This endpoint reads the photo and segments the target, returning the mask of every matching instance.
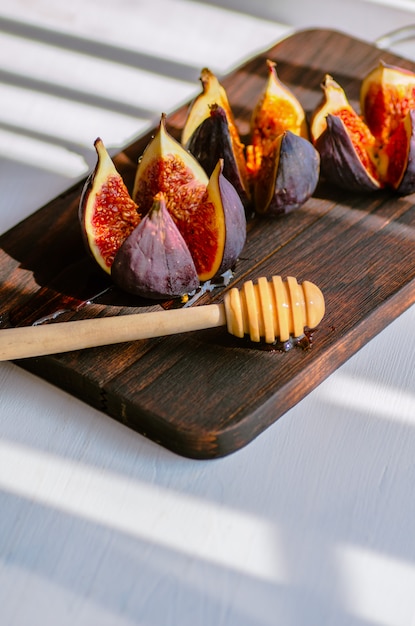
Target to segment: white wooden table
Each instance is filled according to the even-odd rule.
[[[217,461],[194,461],[176,456],[9,362],[0,364],[0,623],[5,626],[177,626],[276,626],[415,626],[415,310],[413,306],[266,432],[241,451]],[[0,19],[0,233],[7,230],[76,181],[83,178],[95,161],[92,142],[100,134],[114,153],[152,125],[162,111],[169,112],[199,91],[198,74],[205,64],[219,74],[227,72],[254,53],[268,47],[297,27],[332,26],[373,41],[383,33],[415,20],[415,1],[391,7],[373,2],[294,2],[279,8],[277,3],[228,0],[227,8],[184,0],[73,0],[65,5],[57,0],[1,0]],[[404,54],[415,56],[415,44],[409,42]]]

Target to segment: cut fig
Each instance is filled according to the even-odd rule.
[[[210,115],[200,123],[191,136],[187,144],[187,148],[202,166],[210,177],[219,159],[223,159],[223,174],[234,187],[238,193],[245,208],[250,205],[245,162],[241,155],[237,156],[234,151],[234,146],[227,116],[225,110],[217,104],[212,104],[210,108]]]
[[[116,253],[125,239],[140,222],[140,216],[137,210],[137,205],[131,198],[121,176],[118,172],[101,139],[97,138],[94,144],[98,159],[94,170],[87,180],[82,191],[79,208],[79,218],[81,223],[84,240],[87,248],[101,268],[109,274]]]
[[[244,207],[239,196],[234,187],[223,175],[224,161],[220,159],[210,177],[205,197],[199,208],[199,221],[204,224],[205,234],[200,238],[198,247],[194,246],[193,242],[195,238],[194,225],[189,222],[190,232],[187,232],[187,227],[182,231],[194,258],[200,281],[206,281],[220,275],[234,266],[244,246],[246,238],[246,220]]]
[[[378,170],[376,140],[363,120],[352,107],[343,89],[330,75],[326,75],[321,85],[323,92],[323,100],[312,114],[310,127],[311,137],[321,156],[321,166],[322,174],[332,183],[351,190],[362,191],[373,191],[383,187]]]
[[[198,95],[189,108],[181,139],[182,145],[193,153],[207,150],[204,145],[200,146],[202,142],[199,134],[203,133],[203,144],[209,141],[210,147],[215,150],[217,158],[224,158],[226,175],[227,177],[229,168],[236,172],[239,182],[235,185],[236,179],[228,178],[236,187],[245,205],[249,189],[245,158],[245,147],[241,140],[231,107],[225,89],[214,74],[208,68],[204,68],[201,73],[202,93]],[[214,146],[214,141],[220,141],[219,131],[225,134],[224,143],[224,154],[220,153],[221,149]],[[218,160],[208,163],[208,176],[212,172]],[[207,132],[215,131],[215,136],[208,140]],[[203,129],[198,128],[203,124]],[[228,161],[233,161],[229,165]]]
[[[362,81],[360,93],[360,103],[362,114],[372,134],[382,143],[387,143],[410,109],[415,108],[415,74],[409,70],[385,63],[381,60],[378,65]]]
[[[164,195],[167,207],[171,215],[179,217],[194,212],[205,192],[208,181],[208,177],[203,168],[187,150],[166,131],[166,117],[163,113],[157,132],[146,148],[138,163],[132,197],[139,207],[140,212],[144,214],[152,207],[154,196],[161,191]]]
[[[130,196],[101,140],[95,142],[99,161],[82,194],[79,213],[84,229],[87,244],[97,261],[121,288],[132,293],[151,298],[176,297],[192,291],[201,283],[232,269],[244,245],[246,236],[246,221],[244,208],[235,187],[223,176],[223,159],[218,160],[210,179],[198,162],[180,143],[170,136],[165,127],[165,115],[162,116],[158,131],[146,147],[137,167],[133,194],[136,203]]]
[[[391,188],[403,196],[415,192],[415,166],[413,165],[415,156],[415,74],[399,67],[388,65],[382,62],[364,78],[361,85],[360,100],[362,115],[358,115],[351,106],[344,91],[328,74],[322,84],[324,94],[322,102],[313,113],[311,123],[311,132],[312,138],[321,156],[322,172],[326,178],[337,185],[358,191],[374,191],[384,188]]]
[[[200,79],[202,86],[202,91],[195,99],[189,108],[186,120],[182,131],[182,135],[181,139],[182,145],[187,146],[190,138],[196,129],[210,114],[210,107],[215,104],[223,109],[227,116],[232,139],[236,144],[240,143],[239,134],[235,122],[232,110],[230,106],[226,91],[219,81],[215,74],[209,68],[203,68],[201,72]],[[242,143],[240,148],[243,150]]]
[[[329,114],[334,115],[342,119],[349,119],[358,125],[359,117],[351,105],[344,90],[336,80],[330,75],[326,74],[320,85],[323,93],[320,101],[311,115],[310,126],[310,130],[311,140],[315,143],[320,135],[323,133],[327,126],[327,117]]]
[[[325,129],[316,141],[316,147],[321,156],[321,173],[330,183],[352,191],[371,192],[380,189],[381,185],[375,166],[363,149],[362,145],[353,141],[355,137],[341,117],[328,113]]]
[[[280,215],[301,207],[311,196],[314,192],[318,183],[320,168],[320,160],[319,153],[308,140],[287,130],[278,136],[276,140],[268,147],[268,151],[262,156],[261,164],[255,179],[254,194],[255,206],[258,213],[272,215]]]
[[[164,195],[160,193],[155,197],[151,208],[124,242],[116,254],[111,271],[111,275],[115,283],[124,290],[133,294],[148,298],[165,298],[182,296],[195,290],[200,285],[193,259],[185,242],[174,222],[167,210]]]
[[[308,127],[305,112],[300,102],[289,88],[281,82],[277,74],[275,61],[267,60],[268,78],[264,88],[254,108],[251,118],[251,144],[246,148],[247,160],[247,169],[251,179],[253,202],[256,212],[260,214],[280,215],[301,207],[314,192],[319,179],[320,159],[318,152],[309,140]]]
[[[360,101],[363,114],[367,124],[377,141],[378,147],[378,166],[380,174],[386,185],[390,186],[400,194],[406,195],[415,191],[414,168],[415,147],[414,139],[415,79],[415,73],[405,69],[380,61],[377,67],[368,74],[364,79],[361,86]]]
[[[267,59],[267,64],[269,72],[266,84],[254,108],[251,119],[251,131],[252,149],[255,155],[255,162],[259,165],[262,154],[268,153],[273,143],[281,134],[287,130],[296,135],[308,138],[308,129],[305,112],[300,102],[289,88],[281,82],[278,76],[275,62]]]
[[[227,183],[217,182],[222,180],[223,159],[219,161],[210,179],[196,159],[168,134],[163,117],[157,134],[147,147],[139,163],[136,176],[133,196],[144,215],[149,209],[149,203],[160,190],[164,195],[167,209],[184,239],[194,260],[198,276],[201,281],[206,281],[216,276],[219,270],[224,271],[230,269],[230,265],[223,267],[228,257],[226,246],[234,237],[238,240],[246,238],[246,226],[245,215],[241,224],[240,212],[245,210],[237,193],[231,184],[227,181],[233,190],[232,201],[228,199],[230,192],[222,192]],[[234,263],[234,255],[231,255],[230,262]],[[236,246],[237,256],[241,250]]]
[[[203,92],[195,100],[190,108],[182,136],[182,143],[202,165],[207,173],[211,174],[218,158],[223,160],[223,174],[231,183],[238,193],[247,212],[280,214],[291,210],[303,204],[315,190],[319,175],[319,155],[308,139],[308,129],[305,112],[299,100],[280,80],[276,71],[276,63],[268,59],[267,64],[269,73],[267,82],[254,108],[251,120],[251,143],[245,147],[241,142],[225,90],[214,75],[207,69],[203,70],[201,77]],[[299,153],[296,158],[294,145],[299,147]],[[297,142],[292,136],[299,137]]]

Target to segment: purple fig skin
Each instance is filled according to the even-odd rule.
[[[300,207],[312,196],[318,184],[320,171],[320,157],[318,152],[308,140],[287,130],[284,134],[281,145],[279,164],[275,185],[275,192],[268,210],[270,214],[276,214],[287,213]]]
[[[218,105],[212,105],[210,112],[210,116],[203,121],[195,130],[185,146],[193,155],[204,169],[208,176],[210,177],[219,159],[223,159],[224,163],[223,170],[223,174],[236,190],[246,210],[250,207],[251,202],[243,181],[246,176],[246,171],[241,173],[234,153],[226,114],[223,108]]]
[[[258,199],[257,212],[272,216],[283,215],[301,207],[313,194],[318,184],[320,172],[320,155],[310,141],[289,131],[284,131],[280,144],[276,143],[274,151],[263,157],[277,163],[276,172],[266,180],[259,178],[257,185],[256,195]],[[258,198],[270,196],[270,200],[266,206]],[[263,189],[267,184],[274,186],[274,191]],[[279,146],[279,159],[278,156],[278,144]]]
[[[222,261],[218,273],[220,275],[229,269],[232,269],[236,263],[244,247],[246,240],[247,225],[244,205],[241,200],[239,195],[233,185],[226,178],[223,174],[219,174],[219,188],[223,206],[225,219],[227,226],[226,233],[225,246]]]
[[[410,110],[408,114],[410,119],[411,132],[409,142],[409,146],[406,169],[396,189],[396,193],[400,195],[408,195],[415,192],[415,110]]]
[[[111,270],[111,275],[115,283],[122,289],[128,292],[145,298],[156,299],[179,297],[194,291],[199,285],[199,280],[194,263],[189,250],[183,238],[168,211],[163,197],[155,199],[153,206],[135,229],[123,243],[116,255]]]
[[[374,179],[370,176],[360,161],[358,157],[345,127],[341,119],[329,113],[327,117],[327,127],[316,141],[316,147],[320,154],[321,160],[321,171],[326,180],[331,183],[348,190],[363,192],[372,192],[380,189],[381,185]]]

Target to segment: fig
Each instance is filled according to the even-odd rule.
[[[380,174],[386,185],[390,186],[401,195],[406,195],[415,191],[414,170],[413,160],[415,156],[414,133],[414,116],[412,112],[415,107],[415,73],[403,68],[385,63],[381,60],[378,65],[363,79],[360,92],[360,105],[364,118],[378,145],[378,166]]]
[[[322,84],[323,99],[311,116],[311,137],[321,156],[321,167],[323,175],[332,182],[340,186],[357,191],[375,191],[379,189],[388,188],[403,196],[415,192],[415,168],[414,164],[415,152],[415,74],[395,66],[386,65],[383,61],[362,80],[360,94],[361,116],[356,112],[350,104],[344,91],[332,77],[327,74]]]
[[[221,84],[215,74],[208,68],[203,68],[201,72],[200,79],[202,86],[202,91],[194,100],[190,105],[182,132],[181,143],[186,146],[191,136],[196,129],[210,114],[210,107],[215,104],[219,106],[225,111],[228,121],[231,135],[235,145],[239,144],[243,153],[243,146],[240,141],[239,134],[225,88]]]
[[[164,195],[167,209],[190,250],[200,281],[206,281],[231,268],[240,252],[246,237],[246,222],[243,205],[233,185],[228,181],[224,182],[223,169],[223,159],[219,160],[210,178],[192,154],[188,151],[168,133],[165,127],[165,119],[163,115],[158,131],[146,148],[139,162],[136,175],[133,194],[142,214],[146,214],[152,204],[154,196],[161,191]]]
[[[268,79],[262,92],[253,110],[251,118],[251,132],[252,150],[255,155],[255,162],[259,167],[262,154],[267,153],[277,137],[287,130],[308,140],[308,127],[305,112],[300,102],[289,88],[280,81],[276,68],[276,63],[268,59],[267,63],[268,71]]]
[[[120,287],[129,292],[151,298],[177,297],[194,291],[202,280],[206,281],[233,268],[244,245],[246,236],[246,221],[244,208],[236,190],[223,174],[224,160],[219,159],[210,177],[194,157],[166,131],[164,113],[157,131],[138,161],[132,197],[100,139],[95,142],[98,158],[97,165],[85,184],[80,203],[79,214],[86,242],[95,259]]]
[[[360,91],[360,105],[363,116],[372,134],[383,143],[387,143],[410,109],[415,108],[415,73],[403,68],[388,64],[381,60],[377,66],[363,78]]]
[[[185,123],[182,131],[181,142],[183,146],[194,154],[207,153],[207,151],[213,149],[218,157],[214,160],[206,160],[200,161],[207,169],[209,176],[215,166],[218,158],[224,158],[225,174],[235,186],[245,206],[249,196],[249,185],[245,157],[245,147],[240,138],[239,133],[226,91],[215,75],[207,67],[201,70],[200,80],[202,84],[202,91],[190,105]],[[223,145],[215,148],[214,141],[223,141]],[[216,134],[209,139],[210,131]],[[224,133],[225,137],[221,139],[220,132]],[[203,128],[199,129],[202,124]]]
[[[199,286],[199,281],[194,262],[186,244],[167,209],[164,194],[161,192],[154,197],[153,204],[139,224],[125,240],[116,254],[111,270],[111,275],[115,283],[124,290],[133,294],[148,298],[161,298],[178,297],[191,292]]]
[[[333,77],[327,74],[321,84],[323,92],[323,99],[313,113],[311,118],[310,129],[311,137],[321,157],[321,172],[331,182],[345,188],[358,191],[373,191],[381,188],[382,184],[377,170],[376,155],[376,143],[374,137],[365,123],[351,105],[342,87],[335,81]]]
[[[225,90],[216,77],[207,69],[203,70],[201,76],[203,91],[191,105],[182,134],[182,143],[195,157],[210,176],[219,158],[223,160],[223,174],[238,192],[246,212],[252,211],[277,215],[290,211],[304,203],[313,193],[318,182],[320,157],[316,149],[310,142],[305,111],[297,98],[280,80],[276,71],[276,62],[267,60],[268,78],[251,115],[251,143],[246,146],[242,144]]]
[[[228,118],[224,109],[215,103],[209,106],[210,113],[193,132],[186,146],[202,166],[207,174],[211,175],[219,159],[223,159],[223,175],[235,188],[245,208],[249,208],[250,200],[247,184],[245,161],[241,158],[238,160],[235,154]]]
[[[165,199],[168,210],[177,220],[181,217],[187,218],[189,213],[193,213],[205,192],[208,181],[208,176],[202,167],[193,156],[186,150],[168,132],[166,128],[166,117],[163,113],[156,134],[148,144],[138,162],[132,197],[139,207],[140,213],[145,214],[152,206],[154,196],[161,191],[165,194]]]
[[[275,61],[267,60],[268,78],[251,116],[251,145],[247,146],[247,166],[251,179],[253,200],[256,212],[260,214],[279,215],[289,212],[301,206],[314,192],[319,179],[320,165],[320,155],[309,140],[308,126],[304,109],[299,101],[289,88],[282,83],[277,74]]]
[[[381,182],[377,174],[375,166],[366,152],[362,149],[362,145],[356,142],[356,135],[350,132],[350,128],[341,117],[328,113],[326,123],[326,128],[316,141],[316,147],[321,156],[321,174],[330,182],[340,187],[354,191],[367,192],[375,191],[381,188]]]
[[[109,274],[116,253],[123,242],[140,222],[140,216],[137,205],[132,199],[101,138],[97,138],[94,144],[97,154],[97,163],[94,170],[87,179],[82,191],[79,207],[79,217],[81,224],[84,241],[88,250],[101,268]]]
[[[282,83],[277,74],[275,61],[267,60],[268,76],[265,86],[253,110],[251,118],[251,145],[247,147],[248,170],[251,174],[255,210],[260,214],[277,215],[289,212],[301,206],[314,192],[318,182],[320,170],[320,155],[309,140],[309,134],[305,112],[301,104],[291,90]]]
[[[247,227],[244,207],[238,193],[234,187],[223,174],[224,163],[220,158],[209,180],[205,197],[199,210],[206,214],[205,227],[207,231],[202,243],[193,254],[200,280],[205,281],[220,275],[229,269],[233,268],[245,244]]]
[[[289,212],[303,205],[314,192],[319,179],[320,167],[320,160],[319,153],[307,139],[290,131],[286,130],[277,137],[268,147],[261,160],[261,164],[255,178],[254,189],[254,199],[257,212],[261,214],[278,215]]]

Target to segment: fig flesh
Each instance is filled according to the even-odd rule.
[[[254,108],[251,118],[251,131],[252,149],[255,154],[256,163],[260,164],[260,159],[262,154],[268,153],[273,143],[281,134],[287,130],[294,134],[308,139],[308,129],[305,112],[301,104],[292,91],[284,84],[280,80],[277,73],[275,61],[267,60],[268,74],[268,79],[262,92]]]
[[[385,176],[389,183],[399,195],[409,195],[415,191],[415,109],[408,111],[405,117],[396,129],[383,151],[384,156],[383,158],[386,163],[386,171]]]
[[[360,93],[360,105],[363,116],[372,134],[383,143],[387,143],[399,125],[411,109],[415,108],[415,73],[403,68],[385,63],[381,60],[377,66],[363,78]]]
[[[280,134],[262,157],[261,164],[255,179],[254,194],[255,206],[258,213],[272,215],[282,215],[300,207],[312,196],[318,183],[320,170],[320,160],[319,153],[308,140],[287,130]]]
[[[163,193],[159,193],[155,197],[151,208],[121,246],[116,255],[111,270],[111,275],[115,283],[124,290],[133,294],[148,298],[159,298],[179,297],[191,292],[199,286],[199,281],[194,263],[189,250],[167,209]]]
[[[102,140],[98,137],[94,144],[97,154],[97,163],[94,170],[87,180],[82,190],[79,208],[79,217],[82,229],[83,238],[87,248],[100,267],[109,274],[116,253],[125,239],[140,222],[140,217],[136,203],[132,200],[121,176],[118,172]]]
[[[336,80],[330,75],[326,74],[320,85],[322,92],[322,97],[319,103],[311,115],[310,130],[311,140],[315,143],[320,135],[323,133],[327,126],[327,116],[330,114],[346,119],[348,117],[357,124],[359,119],[357,114],[351,105],[344,90]]]
[[[132,197],[139,207],[140,213],[145,214],[152,206],[154,197],[158,192],[163,192],[168,210],[179,218],[181,213],[186,214],[194,211],[204,194],[208,181],[208,177],[203,168],[191,154],[180,145],[168,132],[166,128],[166,117],[163,113],[157,132],[145,149],[139,160],[135,178]]]

